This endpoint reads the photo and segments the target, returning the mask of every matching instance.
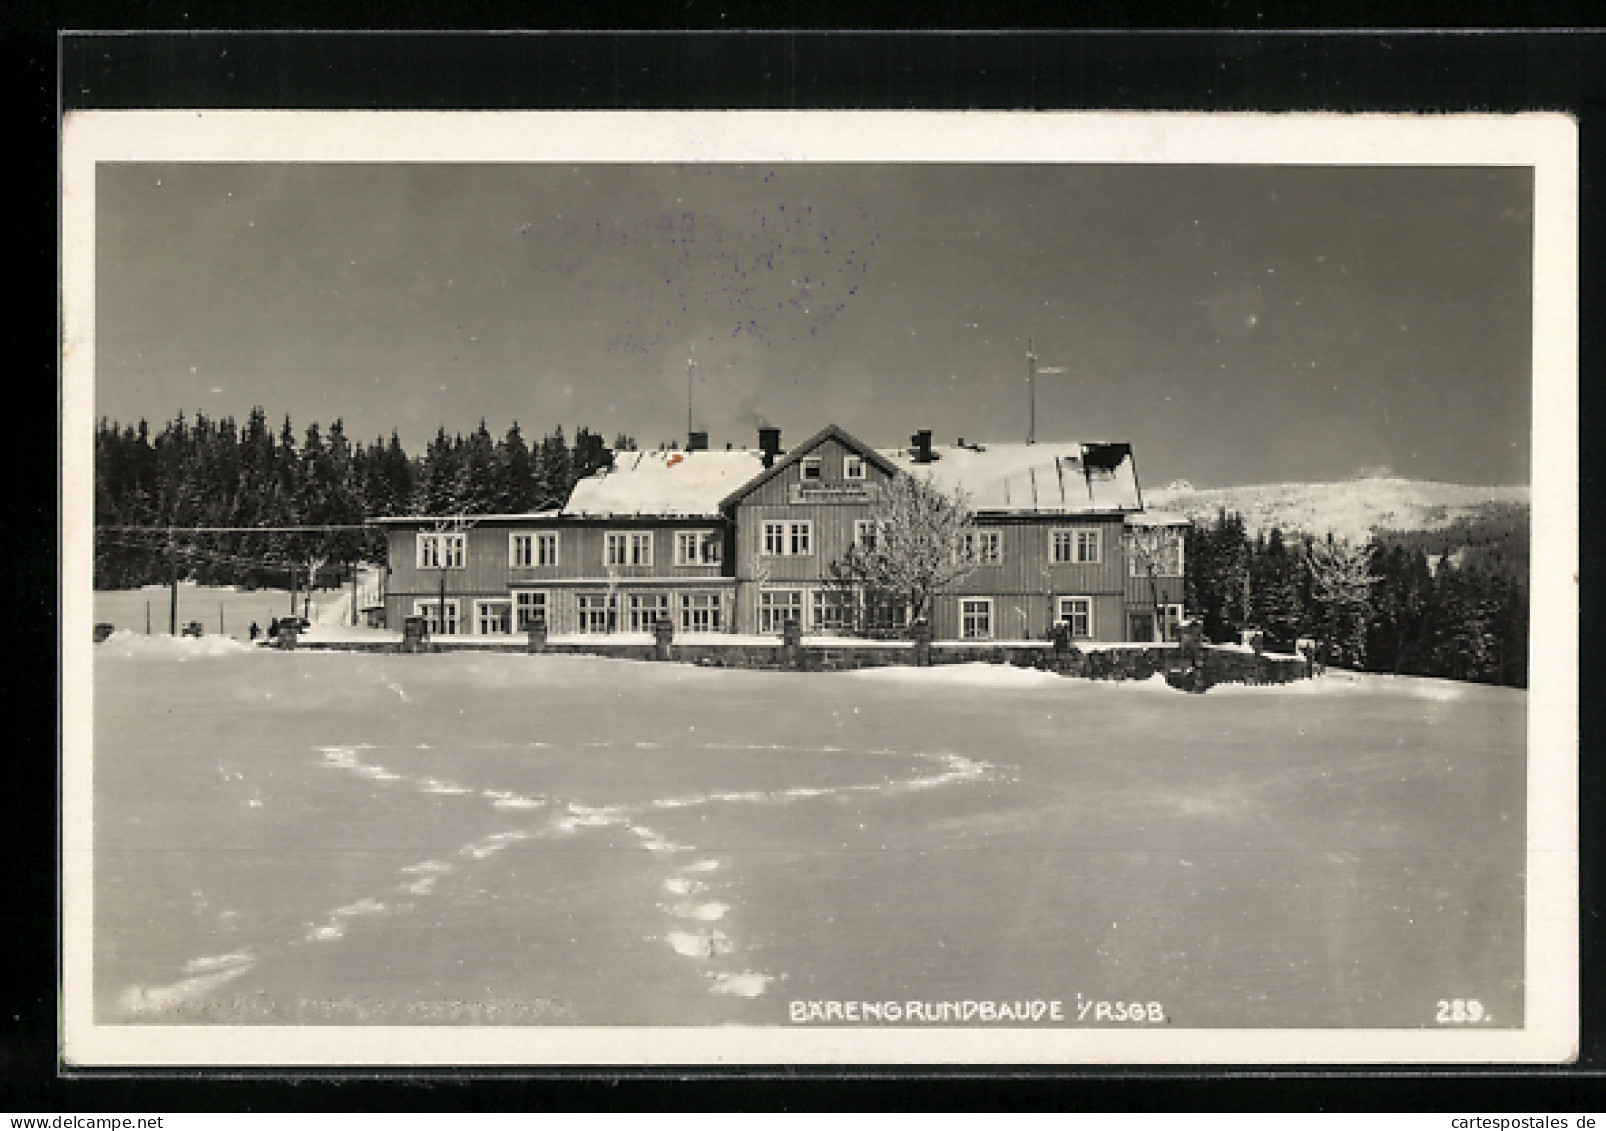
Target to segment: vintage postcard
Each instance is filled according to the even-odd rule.
[[[1566,117],[990,113],[471,113],[81,112],[64,119],[62,150],[62,1054],[68,1066],[1565,1063],[1578,1044],[1576,129]]]

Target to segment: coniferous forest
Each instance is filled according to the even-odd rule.
[[[421,454],[406,453],[396,432],[367,443],[351,439],[338,419],[324,427],[313,421],[299,434],[288,415],[276,429],[259,406],[240,427],[232,417],[177,416],[154,435],[146,421],[121,426],[104,418],[97,427],[95,447],[95,587],[124,588],[171,581],[173,574],[205,584],[287,585],[287,571],[335,571],[357,562],[385,563],[385,538],[379,530],[299,532],[168,534],[168,527],[354,527],[381,515],[464,515],[523,512],[562,506],[575,482],[612,462],[611,450],[601,435],[579,427],[571,443],[560,426],[541,438],[527,440],[516,422],[498,439],[482,423],[467,437],[440,429]],[[635,442],[621,434],[611,449],[632,450]]]
[[[1206,638],[1218,642],[1236,641],[1241,627],[1263,630],[1268,648],[1290,651],[1300,637],[1317,641],[1325,662],[1357,670],[1438,677],[1526,687],[1528,675],[1528,520],[1526,508],[1505,506],[1433,531],[1380,531],[1366,545],[1354,546],[1271,530],[1250,537],[1240,516],[1221,512],[1212,522],[1196,522],[1187,534],[1185,583],[1188,614],[1202,619]]]

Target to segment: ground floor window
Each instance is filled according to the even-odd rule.
[[[1180,639],[1180,628],[1183,617],[1183,606],[1179,604],[1160,605],[1161,638],[1166,641],[1176,641]]]
[[[510,633],[512,624],[511,601],[500,599],[492,600],[476,600],[475,605],[476,631],[482,635]]]
[[[513,594],[514,610],[518,631],[525,631],[538,622],[544,624],[548,623],[548,608],[547,593],[543,591],[518,591]]]
[[[418,600],[413,603],[413,615],[425,617],[427,630],[430,635],[454,635],[458,633],[458,615],[459,603],[457,599],[447,599],[445,603],[444,623],[441,616],[441,602],[437,600]]]
[[[583,594],[578,596],[578,623],[579,631],[587,633],[607,633],[615,631],[617,627],[617,598],[609,594]]]
[[[993,637],[993,603],[991,598],[962,598],[960,602],[961,635],[963,639],[984,639]]]
[[[1056,623],[1068,624],[1073,638],[1091,638],[1093,634],[1093,616],[1092,599],[1088,597],[1068,596],[1058,598],[1057,607]]]
[[[681,613],[680,627],[683,632],[716,632],[722,630],[722,596],[716,593],[688,593],[681,595],[680,602]]]
[[[909,617],[908,606],[902,602],[891,598],[870,595],[865,598],[864,609],[864,626],[866,630],[874,632],[887,632],[899,630],[907,626]]]
[[[631,632],[652,632],[659,619],[668,619],[670,615],[669,599],[667,594],[633,594],[628,598],[629,628]]]
[[[758,632],[769,634],[781,634],[788,619],[802,623],[802,591],[795,589],[768,589],[760,592],[758,610]]]
[[[854,605],[854,595],[837,590],[819,589],[813,591],[811,628],[815,631],[838,632],[850,627]]]

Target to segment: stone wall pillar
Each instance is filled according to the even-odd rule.
[[[655,659],[662,661],[669,661],[673,659],[673,621],[666,617],[656,621],[654,626],[655,646],[654,653]]]
[[[527,646],[527,652],[534,654],[542,653],[546,650],[548,631],[544,617],[536,617],[526,626]]]
[[[921,620],[912,625],[911,633],[914,644],[914,661],[916,666],[926,667],[931,665],[931,651],[933,632],[929,621]]]

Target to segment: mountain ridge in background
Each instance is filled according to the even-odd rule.
[[[1210,522],[1220,511],[1240,515],[1250,536],[1279,528],[1286,534],[1297,533],[1321,537],[1329,534],[1358,543],[1378,532],[1418,533],[1481,525],[1483,520],[1505,521],[1520,512],[1525,526],[1531,495],[1529,486],[1451,484],[1389,476],[1367,476],[1332,482],[1288,482],[1199,489],[1184,481],[1144,492],[1145,507],[1152,512],[1179,514],[1199,522]]]

